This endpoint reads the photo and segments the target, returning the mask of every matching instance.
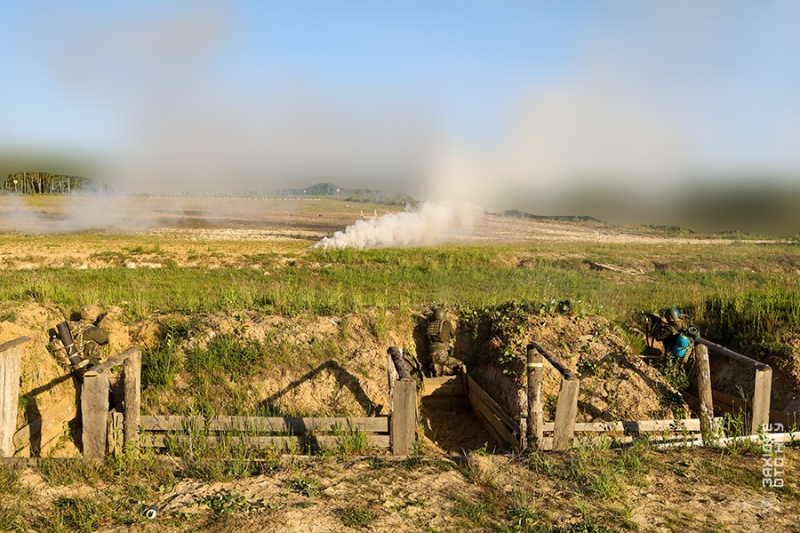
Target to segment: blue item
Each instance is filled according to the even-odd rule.
[[[685,357],[685,356],[690,345],[690,339],[686,336],[682,334],[678,336],[672,349],[672,354],[677,357]]]

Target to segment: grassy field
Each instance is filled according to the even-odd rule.
[[[170,392],[192,390],[197,405],[214,407],[223,388],[215,380],[223,375],[244,392],[260,366],[291,366],[283,350],[221,334],[203,350],[188,349],[176,363],[175,350],[187,331],[203,317],[251,312],[295,318],[345,316],[400,317],[407,322],[437,303],[468,317],[517,301],[518,308],[544,315],[565,312],[576,316],[601,315],[626,332],[639,325],[642,312],[677,306],[694,319],[706,336],[757,357],[790,356],[800,328],[800,250],[795,241],[710,240],[669,242],[668,237],[685,235],[673,228],[646,228],[642,233],[667,239],[645,243],[535,241],[515,244],[461,244],[423,248],[325,251],[308,248],[320,237],[351,222],[358,210],[333,201],[323,206],[307,206],[296,224],[280,222],[277,232],[263,238],[253,233],[200,233],[206,221],[187,231],[122,234],[94,232],[60,235],[0,233],[0,321],[15,322],[20,309],[32,302],[72,317],[88,302],[123,308],[123,321],[132,326],[148,320],[160,326],[156,345],[147,348],[144,401],[158,404]],[[124,527],[146,531],[237,531],[262,529],[303,516],[323,517],[331,530],[494,532],[728,531],[744,516],[744,531],[767,525],[747,501],[781,509],[774,530],[790,530],[788,517],[800,511],[795,475],[785,489],[762,488],[760,443],[727,450],[658,450],[645,440],[627,449],[591,448],[560,454],[496,457],[473,451],[462,465],[420,455],[403,462],[355,461],[343,449],[304,463],[286,463],[269,451],[202,448],[183,450],[180,466],[147,453],[125,453],[100,465],[81,461],[42,461],[35,470],[0,469],[0,494],[11,502],[0,504],[0,530],[87,531]],[[141,511],[168,495],[181,494],[186,502],[148,522]],[[307,353],[316,363],[331,355],[332,344],[318,343]],[[234,413],[253,414],[244,399],[226,400]],[[370,330],[381,340],[394,325],[375,321]],[[796,473],[796,448],[787,448],[787,471]],[[175,385],[176,374],[183,372],[183,386]],[[347,336],[346,323],[336,335]],[[233,203],[225,216],[236,214]]]

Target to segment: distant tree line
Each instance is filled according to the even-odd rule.
[[[111,188],[95,180],[86,177],[54,174],[43,172],[18,172],[9,174],[2,188],[6,191],[22,194],[70,194],[74,192],[114,192]]]

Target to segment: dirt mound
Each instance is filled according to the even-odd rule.
[[[462,337],[476,336],[483,341],[476,346],[460,343],[458,347],[463,356],[473,361],[472,370],[476,380],[488,391],[515,417],[527,413],[526,380],[523,363],[527,344],[532,340],[539,342],[581,378],[578,421],[595,421],[663,419],[685,414],[687,407],[676,390],[665,381],[658,371],[634,354],[629,342],[602,317],[543,313],[511,305],[466,318],[462,327]],[[543,394],[547,418],[553,419],[561,376],[550,364],[545,364]]]

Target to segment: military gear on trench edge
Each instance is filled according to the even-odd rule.
[[[453,375],[461,366],[462,362],[450,355],[450,340],[454,336],[455,331],[452,325],[447,319],[445,309],[438,307],[433,310],[433,314],[427,328],[427,335],[430,342],[431,370],[431,374],[435,377],[446,375]]]
[[[52,335],[48,347],[58,361],[65,367],[71,367],[80,377],[88,367],[99,364],[102,357],[102,351],[101,346],[109,343],[108,333],[105,329],[97,327],[94,323],[101,314],[101,309],[96,305],[88,305],[81,308],[81,321],[63,323],[56,329],[57,333]],[[68,333],[71,338],[63,338]],[[65,330],[63,334],[59,329]]]
[[[700,337],[699,330],[693,325],[684,325],[679,309],[673,307],[666,310],[662,316],[648,314],[649,322],[647,333],[647,344],[652,347],[654,341],[660,341],[664,348],[664,355],[670,354],[680,359],[684,359],[693,346],[693,341]]]

